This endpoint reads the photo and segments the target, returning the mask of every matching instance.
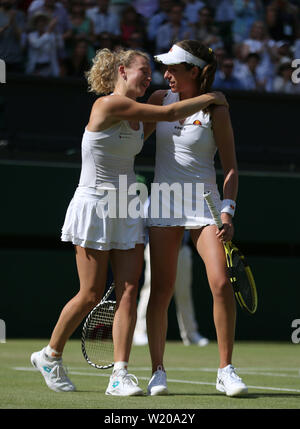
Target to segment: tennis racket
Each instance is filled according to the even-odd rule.
[[[224,245],[229,278],[233,288],[236,299],[240,306],[242,308],[252,314],[256,313],[258,301],[256,285],[251,269],[241,251],[230,241],[223,243]],[[210,192],[204,193],[204,197],[214,220],[218,228],[221,230],[223,226],[220,215],[213,202]]]
[[[110,368],[114,365],[113,360],[113,346],[112,331],[113,323],[116,307],[116,301],[112,300],[108,300],[114,288],[114,284],[112,284],[105,295],[97,306],[96,305],[86,318],[82,331],[81,345],[83,356],[90,365],[98,369],[105,369]]]

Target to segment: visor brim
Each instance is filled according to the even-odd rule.
[[[165,65],[169,65],[178,64],[182,63],[182,61],[176,61],[174,58],[174,54],[173,56],[171,52],[164,54],[162,54],[154,56],[155,61],[161,63]]]

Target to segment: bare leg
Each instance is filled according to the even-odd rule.
[[[134,335],[140,336],[138,335],[146,336],[147,329],[146,324],[146,317],[147,309],[150,293],[151,274],[150,265],[150,251],[149,244],[145,245],[144,256],[145,267],[144,276],[144,283],[140,291],[138,307],[137,308],[137,320]]]
[[[147,328],[149,345],[152,362],[152,370],[154,373],[159,365],[163,367],[163,357],[164,353],[168,322],[168,309],[170,301],[173,295],[176,276],[178,254],[184,231],[184,227],[151,227],[149,231],[151,269],[151,290],[147,312]]]
[[[113,330],[114,348],[114,361],[117,362],[121,361],[128,362],[129,358],[136,321],[137,301],[137,296],[140,276],[142,272],[144,256],[144,244],[137,244],[134,249],[126,250],[111,250],[111,261],[114,278],[117,304],[117,308],[114,320]]]
[[[236,309],[235,300],[233,290],[227,275],[226,268],[225,252],[222,244],[216,236],[216,227],[214,226],[207,226],[200,230],[191,230],[191,237],[196,248],[205,263],[208,280],[213,296],[213,313],[219,350],[220,360],[220,369],[231,363],[233,350],[235,331]]]
[[[109,253],[108,251],[101,251],[75,246],[76,258],[78,272],[80,283],[80,290],[65,306],[62,311],[52,334],[49,345],[58,352],[62,353],[66,342],[88,313],[100,300],[103,294],[106,284],[107,268]]]

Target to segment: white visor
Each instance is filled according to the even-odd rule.
[[[195,56],[183,49],[177,45],[173,45],[169,52],[165,54],[162,54],[154,56],[155,60],[166,65],[171,65],[175,64],[186,63],[194,65],[202,68],[208,63],[203,60]]]

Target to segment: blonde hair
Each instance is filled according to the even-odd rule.
[[[87,79],[89,88],[88,89],[89,92],[94,92],[99,95],[105,95],[113,92],[118,76],[118,69],[120,65],[124,65],[126,67],[130,67],[131,64],[136,56],[143,56],[149,63],[150,61],[149,55],[143,52],[135,50],[125,50],[111,51],[106,48],[98,51],[93,59],[93,63],[91,69],[85,73]]]

